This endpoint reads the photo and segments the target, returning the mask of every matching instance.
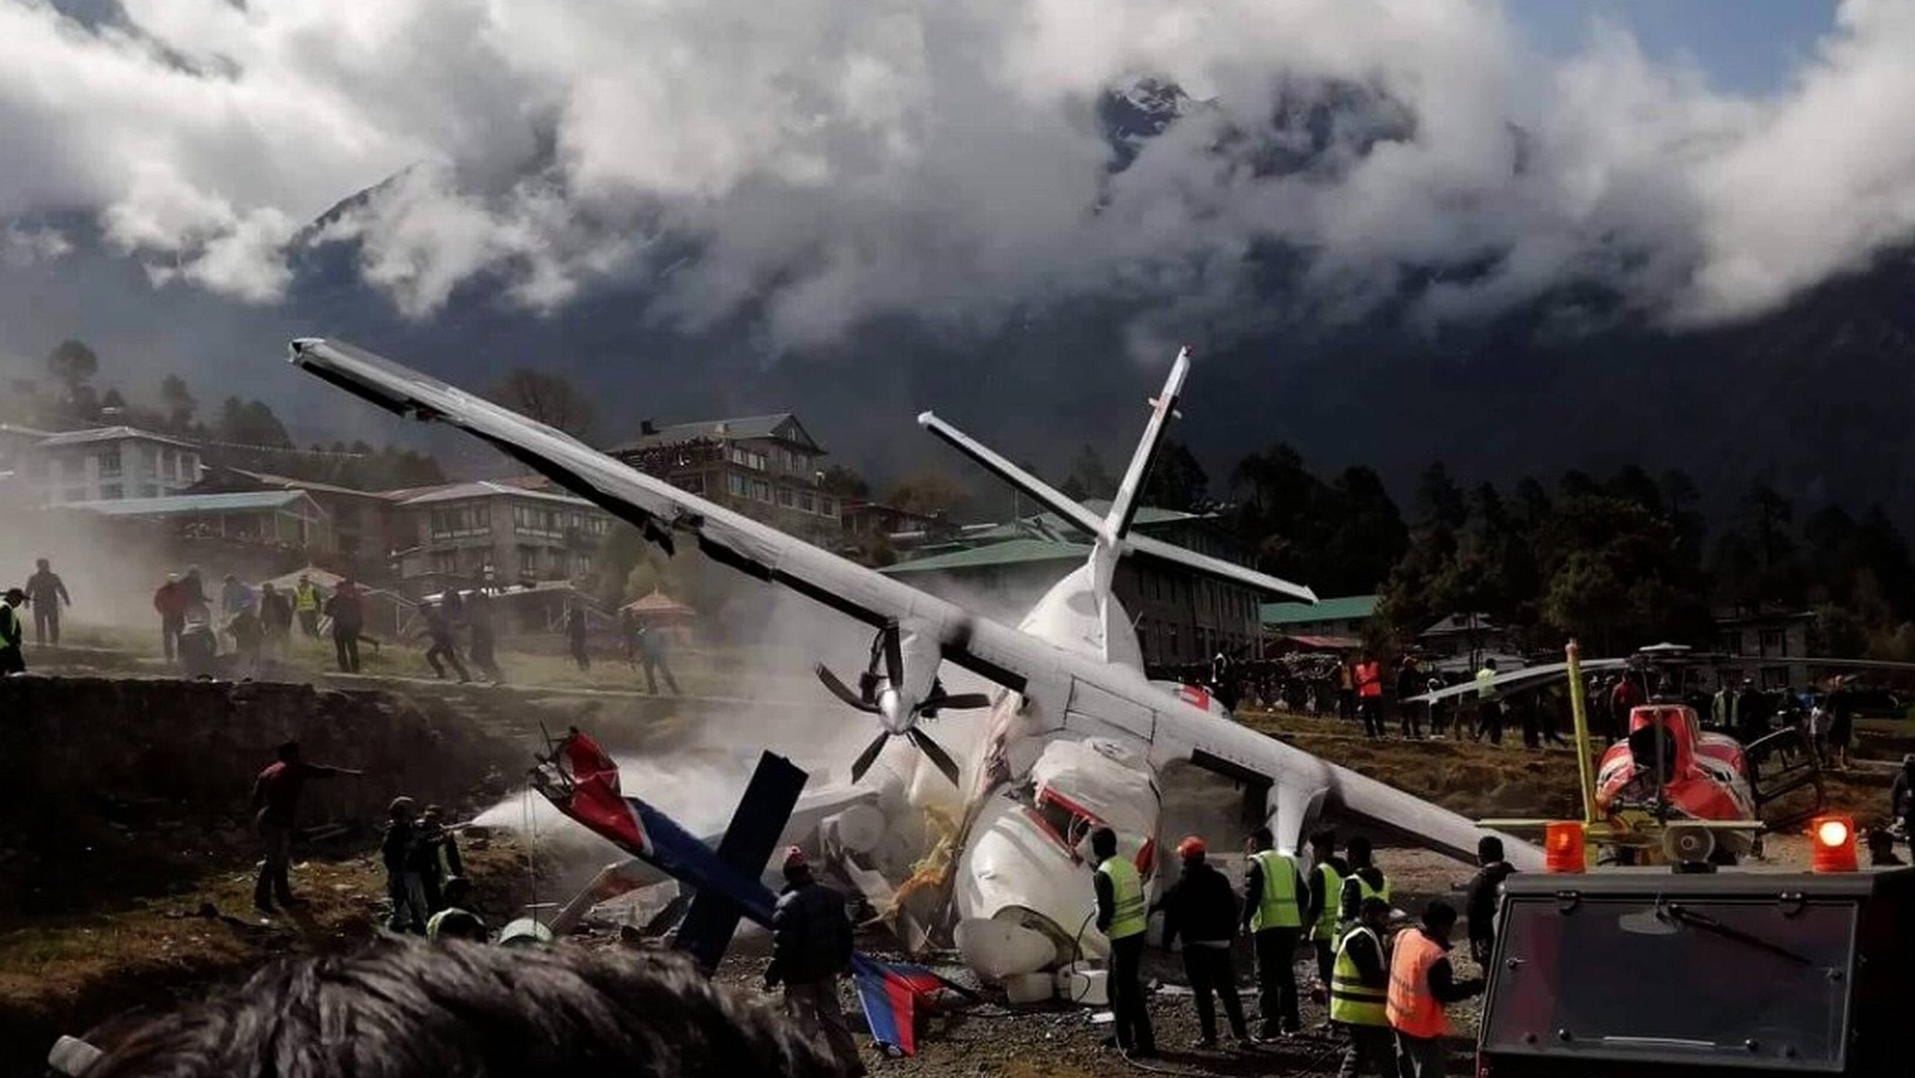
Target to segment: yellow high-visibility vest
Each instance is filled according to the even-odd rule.
[[[1316,869],[1323,879],[1323,907],[1319,910],[1312,932],[1312,939],[1328,941],[1337,939],[1343,879],[1332,864],[1317,864]]]
[[[1253,932],[1273,928],[1302,927],[1302,907],[1298,893],[1295,864],[1291,858],[1275,850],[1265,850],[1252,854],[1252,859],[1260,868],[1262,883],[1259,906],[1252,914],[1251,925]]]
[[[1348,953],[1350,942],[1360,935],[1367,936],[1376,944],[1378,960],[1384,963],[1387,971],[1387,960],[1379,938],[1368,928],[1359,926],[1345,933],[1338,945],[1330,986],[1329,1016],[1332,1021],[1352,1025],[1387,1027],[1389,1023],[1387,1012],[1387,986],[1371,986],[1362,981],[1356,964]]]
[[[1134,865],[1123,857],[1113,856],[1100,864],[1097,871],[1107,877],[1111,883],[1114,909],[1110,924],[1104,934],[1113,941],[1144,933],[1147,928],[1147,909],[1142,881]]]

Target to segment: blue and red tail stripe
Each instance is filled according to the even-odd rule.
[[[949,983],[924,967],[907,964],[883,962],[858,953],[852,962],[854,981],[872,1039],[879,1044],[891,1047],[907,1056],[915,1054],[915,1019],[917,1003],[922,999],[933,997]]]

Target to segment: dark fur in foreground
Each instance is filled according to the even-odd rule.
[[[345,957],[301,958],[266,967],[237,992],[150,1021],[111,1047],[86,1078],[253,1076],[276,1078],[404,1078],[531,1075],[617,1075],[830,1076],[840,1071],[780,1015],[713,984],[681,956],[573,949],[508,949],[458,942],[435,944],[394,941]]]

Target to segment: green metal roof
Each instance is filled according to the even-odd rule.
[[[1055,542],[1041,539],[1023,538],[923,557],[901,562],[885,568],[883,572],[891,575],[947,571],[959,571],[1018,564],[1030,564],[1054,561],[1084,561],[1091,548],[1085,544]]]
[[[1349,619],[1363,619],[1373,616],[1380,601],[1380,595],[1370,594],[1320,599],[1316,604],[1297,602],[1265,603],[1260,606],[1261,624],[1278,626],[1290,624]]]
[[[284,508],[308,497],[303,491],[261,491],[206,494],[186,494],[161,497],[87,501],[67,504],[64,508],[80,509],[110,516],[152,516],[182,513],[211,513]]]

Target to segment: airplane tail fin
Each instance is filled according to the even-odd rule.
[[[1151,413],[1142,436],[1118,487],[1102,526],[1100,537],[1106,545],[1116,549],[1128,533],[1133,522],[1142,488],[1161,443],[1169,418],[1173,414],[1190,366],[1188,348],[1180,348],[1160,395],[1151,400]]]
[[[872,1040],[906,1056],[915,1055],[915,1019],[919,1005],[934,998],[942,990],[949,989],[974,998],[974,994],[920,966],[903,963],[887,963],[856,952],[852,961],[853,979]]]
[[[721,954],[740,915],[768,925],[776,898],[759,878],[803,784],[805,773],[781,758],[766,753],[724,839],[715,851],[667,814],[620,789],[617,765],[592,738],[574,729],[555,744],[533,774],[533,783],[560,812],[691,888],[710,911],[689,923],[709,926],[687,938],[681,931],[681,947],[719,938],[716,953]]]
[[[1102,517],[927,410],[917,418],[921,426],[1084,533],[1096,538],[1104,558],[1125,554],[1249,588],[1270,595],[1283,595],[1314,603],[1317,599],[1312,589],[1131,531],[1144,483],[1189,369],[1187,350],[1179,355],[1162,393],[1153,402],[1152,415],[1108,513]]]

